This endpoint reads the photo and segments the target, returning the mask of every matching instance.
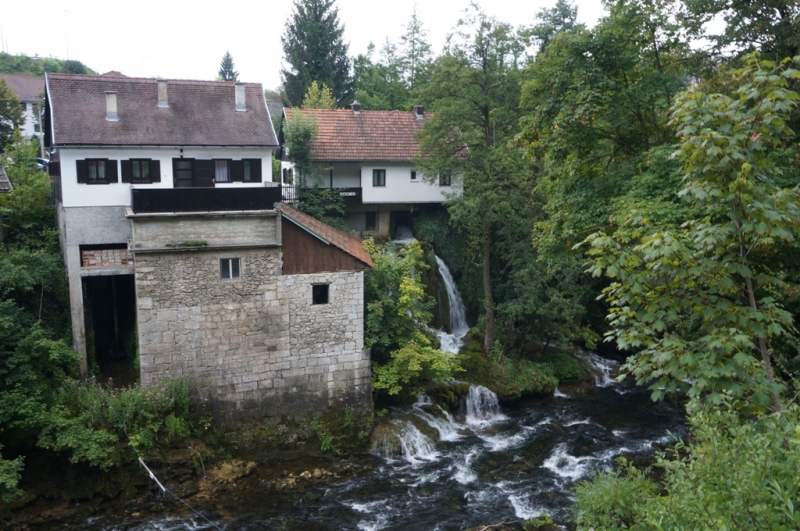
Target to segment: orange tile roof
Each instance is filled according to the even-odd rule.
[[[424,119],[417,119],[415,113],[410,111],[377,111],[363,110],[356,114],[351,110],[347,109],[326,110],[322,109],[305,109],[285,108],[284,112],[288,120],[295,113],[311,116],[317,121],[318,133],[314,146],[314,160],[327,162],[340,161],[410,161],[419,154],[419,147],[414,138],[415,133],[421,130],[425,122],[431,115],[426,113]]]
[[[328,225],[305,213],[284,203],[277,203],[277,209],[282,215],[298,223],[316,235],[326,240],[336,247],[347,253],[372,268],[373,264],[371,257],[364,247],[363,242],[359,237]]]

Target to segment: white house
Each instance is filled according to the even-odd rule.
[[[450,196],[461,193],[459,188],[448,178],[429,180],[414,167],[413,160],[419,153],[419,147],[414,137],[422,128],[426,119],[422,106],[416,106],[414,112],[361,110],[359,103],[354,103],[350,110],[296,109],[284,108],[284,125],[299,113],[316,123],[317,133],[313,146],[314,166],[319,182],[306,184],[340,189],[345,199],[348,226],[358,232],[390,235],[399,221],[418,205],[443,203]],[[290,175],[294,166],[290,163],[283,163],[283,179],[285,185],[293,183]],[[284,153],[284,159],[291,160],[291,153]]]
[[[55,183],[59,232],[69,280],[74,349],[82,356],[82,372],[95,362],[106,375],[138,353],[139,376],[143,385],[165,377],[187,379],[219,420],[322,411],[327,407],[370,404],[370,360],[363,348],[363,271],[372,264],[359,239],[326,226],[288,207],[278,209],[282,191],[271,183],[271,160],[278,145],[261,84],[131,78],[116,74],[99,76],[48,74],[46,78],[46,143],[55,151],[50,171]]]
[[[40,134],[37,128],[34,108],[37,103],[39,103],[40,95],[44,90],[44,81],[42,78],[0,73],[0,78],[4,78],[9,87],[16,93],[22,104],[23,109],[24,123],[21,128],[22,135],[28,139]]]

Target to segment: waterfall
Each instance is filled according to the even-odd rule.
[[[459,427],[455,422],[450,414],[439,406],[433,404],[430,398],[426,395],[420,395],[417,402],[412,406],[414,410],[415,415],[422,419],[430,426],[438,431],[440,440],[445,441],[454,441],[458,440],[462,437],[458,432]],[[424,406],[438,409],[442,416],[441,418],[423,409]]]
[[[392,422],[400,427],[399,440],[403,456],[406,460],[412,464],[417,464],[426,461],[436,461],[440,454],[436,450],[431,440],[427,437],[412,423],[408,421],[397,420]]]
[[[395,233],[395,237],[392,241],[396,244],[403,245],[411,243],[414,239],[414,237],[411,228],[403,225],[401,225],[396,227]]]
[[[589,366],[590,371],[595,377],[595,382],[597,387],[607,387],[619,383],[613,378],[613,374],[618,370],[619,363],[615,361],[604,358],[592,352],[588,352],[581,355]]]
[[[471,385],[466,400],[466,422],[470,425],[484,425],[507,419],[500,411],[500,407],[497,395],[485,387]]]
[[[439,273],[446,287],[450,309],[450,333],[440,332],[441,350],[446,352],[457,353],[461,347],[462,341],[469,329],[466,319],[466,310],[460,293],[451,273],[441,257],[435,256],[436,261]]]

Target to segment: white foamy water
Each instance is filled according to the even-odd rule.
[[[466,310],[460,293],[453,277],[448,267],[440,257],[435,256],[436,261],[439,273],[445,285],[449,303],[450,311],[449,315],[450,319],[450,334],[442,330],[439,334],[441,350],[445,352],[457,353],[462,345],[464,336],[470,330],[466,320]]]
[[[465,485],[476,481],[477,477],[476,473],[472,470],[471,465],[472,462],[478,453],[478,450],[473,449],[463,456],[463,460],[456,461],[455,466],[455,472],[452,477],[460,484]]]
[[[411,228],[406,226],[398,226],[395,231],[395,236],[393,240],[394,243],[400,245],[405,245],[410,243],[414,241],[414,237]]]
[[[514,509],[515,516],[523,520],[527,520],[538,517],[544,514],[550,515],[543,507],[536,505],[529,495],[523,494],[510,495],[508,499]]]
[[[436,461],[440,455],[431,440],[426,436],[412,423],[406,420],[398,420],[392,422],[400,427],[399,441],[402,449],[403,458],[412,464],[418,464],[422,462],[426,462]]]
[[[583,359],[588,363],[595,378],[595,383],[597,387],[608,387],[619,383],[613,377],[619,368],[619,363],[615,361],[604,358],[592,352],[586,352],[582,354]]]
[[[553,394],[554,397],[565,398],[571,398],[571,396],[562,392],[556,387]]]
[[[479,386],[471,385],[466,400],[466,423],[471,426],[483,427],[498,422],[506,420],[508,418],[500,412],[500,407],[497,395],[485,387]]]
[[[429,397],[425,395],[421,395],[413,406],[415,415],[422,419],[439,433],[439,439],[443,441],[454,441],[458,440],[462,437],[457,431],[461,428],[453,419],[449,412],[445,411],[441,407],[433,405]],[[432,414],[422,409],[423,405],[438,409],[444,418]]]
[[[588,457],[576,457],[569,454],[565,444],[559,444],[553,451],[550,457],[543,462],[542,466],[556,474],[559,477],[573,481],[577,480],[584,476],[588,471],[589,462],[595,459]]]

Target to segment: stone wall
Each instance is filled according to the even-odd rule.
[[[274,247],[246,250],[137,253],[135,266],[142,384],[146,385],[162,377],[186,378],[198,392],[199,397],[219,421],[287,415],[293,417],[323,411],[329,407],[370,407],[370,359],[363,351],[363,276],[359,271],[308,275],[281,276],[280,248]],[[235,257],[241,260],[240,279],[222,280],[219,259]],[[314,283],[329,283],[329,304],[312,305],[311,288]]]

